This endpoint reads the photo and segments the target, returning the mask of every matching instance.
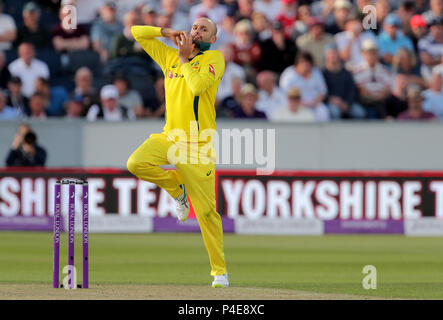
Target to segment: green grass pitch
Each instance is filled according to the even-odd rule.
[[[376,235],[283,236],[252,236],[225,234],[225,251],[232,288],[271,288],[307,291],[321,293],[344,294],[396,298],[443,299],[443,238],[415,238],[402,236]],[[91,288],[96,283],[104,286],[108,284],[135,284],[200,285],[209,286],[211,281],[208,258],[200,234],[90,234],[90,270]],[[0,231],[0,284],[43,284],[52,285],[52,233],[28,232],[10,232]],[[374,265],[377,269],[377,290],[365,290],[362,286],[363,275],[362,270],[365,265]],[[76,264],[78,272],[78,282],[81,283],[81,235],[76,236]],[[61,268],[67,261],[67,235],[62,233]]]

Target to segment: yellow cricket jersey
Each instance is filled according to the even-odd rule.
[[[195,136],[190,138],[190,132],[201,132],[206,129],[216,129],[215,119],[216,115],[215,106],[216,93],[225,69],[225,61],[223,56],[220,51],[214,50],[201,51],[190,61],[182,65],[181,64],[178,57],[178,50],[168,46],[155,38],[162,36],[160,27],[146,26],[132,26],[131,31],[135,39],[161,68],[165,77],[165,87],[166,123],[163,130],[167,134],[174,129],[181,129],[185,131],[189,141],[200,141]],[[197,130],[192,131],[190,123],[196,123]]]

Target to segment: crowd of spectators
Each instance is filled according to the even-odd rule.
[[[57,117],[112,121],[165,117],[164,74],[133,38],[130,30],[133,25],[144,24],[189,31],[193,21],[199,17],[210,17],[218,26],[217,42],[210,48],[222,51],[226,62],[226,69],[217,94],[216,106],[218,118],[265,119],[277,121],[325,122],[340,119],[443,120],[443,0],[237,0],[121,0],[117,1],[95,0],[28,1],[18,0],[0,0],[0,119],[42,119]],[[160,38],[166,45],[175,46],[170,39]],[[75,16],[69,9],[75,5]]]

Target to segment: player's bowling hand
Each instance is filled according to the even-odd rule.
[[[192,53],[194,49],[194,45],[191,37],[186,34],[187,33],[183,33],[179,35],[181,36],[176,37],[176,40],[178,44],[178,54],[180,61],[186,61],[188,58]]]

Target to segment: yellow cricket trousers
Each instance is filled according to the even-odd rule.
[[[180,163],[175,164],[177,170],[164,170],[159,166],[171,164],[167,156],[169,148],[175,144],[168,140],[166,134],[152,134],[143,144],[134,151],[127,161],[127,169],[139,179],[153,183],[164,189],[174,198],[178,197],[183,191],[179,186],[184,183],[196,215],[201,231],[203,240],[208,253],[211,266],[211,276],[227,274],[223,248],[223,234],[221,216],[216,212],[215,189],[215,163],[202,164]]]

